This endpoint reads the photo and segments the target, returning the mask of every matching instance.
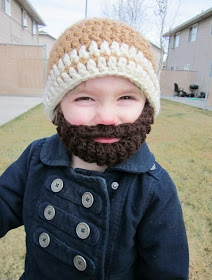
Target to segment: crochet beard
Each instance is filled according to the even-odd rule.
[[[78,157],[89,163],[96,163],[100,166],[106,165],[109,166],[123,162],[135,153],[146,139],[146,135],[151,131],[151,125],[154,121],[154,109],[147,103],[146,103],[140,116],[134,123],[126,123],[114,126],[115,125],[98,125],[94,126],[76,125],[72,125],[66,121],[61,112],[58,112],[57,121],[57,131],[61,139],[64,143],[71,159],[72,154]],[[120,139],[119,141],[111,144],[94,142],[93,138],[116,138]]]

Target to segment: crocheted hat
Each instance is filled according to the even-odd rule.
[[[46,87],[44,91],[44,105],[47,116],[53,121],[54,117],[54,110],[66,93],[78,85],[82,82],[92,78],[110,75],[122,76],[127,78],[138,86],[146,96],[151,105],[154,108],[155,116],[159,113],[160,103],[160,91],[158,79],[156,73],[156,67],[149,43],[136,31],[127,25],[117,21],[106,19],[100,19],[96,18],[81,21],[70,27],[64,32],[56,42],[51,51],[48,64],[48,75]]]

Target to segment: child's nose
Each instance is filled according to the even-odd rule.
[[[109,106],[101,106],[98,110],[96,114],[95,122],[97,126],[99,124],[106,125],[117,125],[118,123],[118,118],[116,110],[113,107]]]

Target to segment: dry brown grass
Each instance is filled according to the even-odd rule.
[[[46,118],[44,114],[41,106],[37,106],[29,112],[21,116],[5,125],[0,128],[0,153],[1,157],[0,162],[0,174],[5,170],[10,163],[14,161],[31,142],[36,139],[45,137],[54,133],[55,133],[55,128]],[[23,271],[25,255],[25,235],[23,227],[12,230],[4,237],[0,241],[0,280],[14,280],[19,279]]]
[[[178,191],[182,204],[189,242],[190,252],[190,280],[207,280],[212,279],[212,195],[211,191],[212,171],[212,112],[205,111],[173,102],[162,100],[162,110],[154,125],[151,133],[148,137],[148,143],[158,162],[168,170],[177,185]],[[55,128],[46,119],[42,111],[42,107],[39,106],[4,126],[0,127],[0,152],[1,156],[0,165],[0,174],[13,161],[14,161],[27,145],[35,139],[41,138],[55,133]],[[0,240],[0,280],[17,280],[23,271],[25,251],[25,237],[23,227],[10,231],[7,235]]]
[[[212,279],[212,188],[212,112],[205,111],[177,103],[168,101],[162,101],[162,113],[158,119],[148,139],[151,149],[160,163],[169,171],[177,186],[183,209],[190,249],[190,279],[195,280],[207,280]]]

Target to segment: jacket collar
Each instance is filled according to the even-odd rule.
[[[45,164],[51,166],[65,166],[70,168],[70,160],[66,149],[64,145],[57,134],[56,134],[46,139],[42,148],[40,156],[41,161]],[[153,167],[155,163],[155,159],[153,155],[150,151],[146,143],[143,143],[138,151],[132,156],[128,159],[122,163],[113,166],[108,168],[107,170],[117,170],[125,172],[136,173],[141,173],[149,171]]]

